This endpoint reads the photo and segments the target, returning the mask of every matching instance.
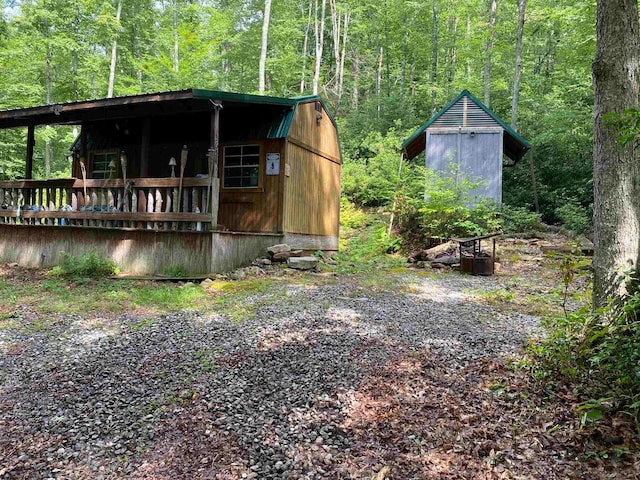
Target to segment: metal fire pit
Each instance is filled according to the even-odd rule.
[[[495,237],[499,235],[498,233],[488,235],[465,238],[451,238],[459,244],[460,266],[462,272],[474,275],[488,276],[494,274],[495,260]],[[484,239],[492,239],[493,248],[490,256],[481,252],[482,242]],[[465,255],[465,249],[472,249],[472,256]]]

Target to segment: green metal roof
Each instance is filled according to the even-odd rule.
[[[295,112],[295,108],[300,104],[318,101],[321,102],[331,121],[337,129],[337,124],[330,110],[324,100],[318,95],[312,95],[298,96],[289,98],[260,95],[235,93],[202,89],[192,89],[194,99],[205,99],[227,101],[251,104],[261,104],[291,106],[292,108],[287,114],[283,116],[282,121],[271,125],[268,138],[283,138],[287,137]]]
[[[425,131],[463,97],[467,96],[471,100],[501,126],[505,131],[505,144],[509,142],[510,149],[504,148],[505,154],[515,161],[519,160],[530,148],[530,144],[520,135],[502,120],[482,102],[467,90],[465,89],[432,117],[417,130],[407,139],[402,143],[402,149],[406,152],[411,152],[408,158],[413,158],[425,149]]]
[[[167,105],[177,106],[182,103],[189,103],[195,108],[194,101],[198,103],[208,100],[217,100],[229,104],[236,104],[281,106],[285,108],[282,115],[274,116],[268,127],[268,138],[287,138],[297,105],[316,101],[320,101],[327,112],[333,124],[337,127],[335,120],[323,99],[319,95],[301,96],[290,98],[219,91],[203,89],[188,89],[184,90],[133,95],[103,99],[88,100],[0,111],[0,128],[12,128],[31,125],[60,124],[77,124],[110,118],[140,116],[141,109],[152,106]]]

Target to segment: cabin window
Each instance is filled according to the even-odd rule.
[[[223,187],[228,188],[254,188],[259,186],[260,156],[260,145],[241,145],[239,146],[228,146],[224,147],[223,163]]]
[[[116,171],[118,167],[114,168],[113,166],[117,166],[118,158],[118,154],[117,150],[112,152],[97,152],[91,154],[91,178],[98,179],[109,179],[111,173]]]

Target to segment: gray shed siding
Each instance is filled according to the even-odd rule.
[[[426,133],[426,166],[432,170],[444,172],[450,169],[452,165],[460,179],[464,176],[475,181],[479,180],[483,182],[481,186],[469,192],[470,196],[475,196],[493,199],[496,203],[501,203],[502,197],[502,145],[503,129],[496,129],[479,131],[465,130],[444,130],[428,129]]]
[[[464,175],[475,181],[479,180],[483,182],[482,186],[471,191],[469,195],[491,199],[500,204],[502,200],[502,184],[503,128],[474,102],[464,95],[435,121],[426,131],[426,167],[436,171],[448,171],[454,163],[457,175]]]

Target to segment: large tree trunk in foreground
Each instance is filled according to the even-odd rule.
[[[640,196],[640,162],[635,154],[633,145],[624,146],[617,142],[617,130],[606,122],[605,114],[622,112],[626,109],[638,106],[638,11],[637,0],[597,0],[597,44],[593,72],[595,91],[594,174],[594,239],[595,249],[593,262],[594,276],[594,307],[602,306],[609,297],[625,294],[624,274],[637,267],[640,242],[639,214]]]

